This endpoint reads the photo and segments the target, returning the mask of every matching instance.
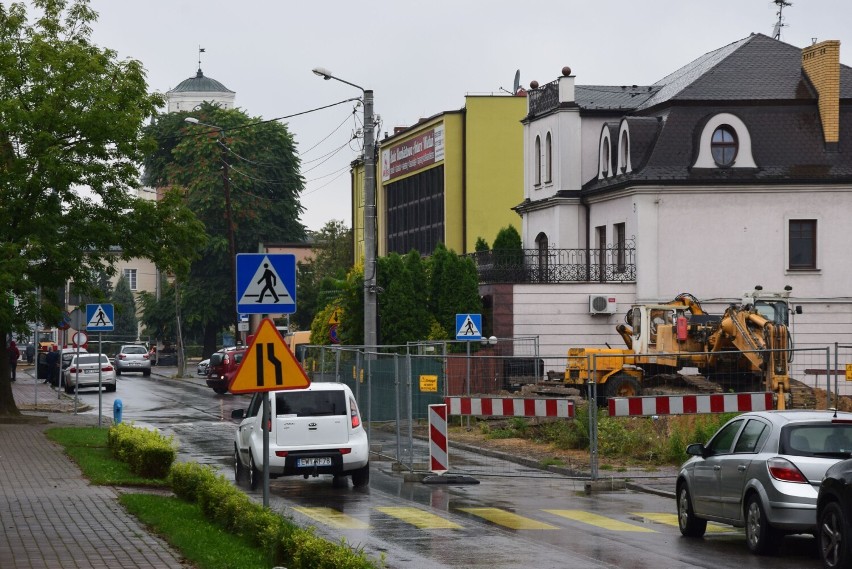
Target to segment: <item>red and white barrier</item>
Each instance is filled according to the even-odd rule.
[[[539,399],[527,398],[446,397],[445,401],[451,415],[474,416],[560,417],[565,418],[574,418],[574,402],[568,399],[544,398]]]
[[[448,449],[447,426],[447,406],[443,404],[431,404],[428,412],[429,424],[430,471],[436,474],[442,474],[448,472]]]
[[[758,393],[738,393],[672,396],[655,396],[610,398],[608,402],[610,416],[641,416],[697,414],[739,412],[770,410],[774,408],[773,392],[760,392]]]

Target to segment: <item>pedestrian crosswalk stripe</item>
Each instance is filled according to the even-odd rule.
[[[319,522],[332,527],[343,529],[366,529],[371,528],[369,524],[340,512],[331,508],[323,507],[317,507],[313,508],[307,507],[294,507],[293,509]]]
[[[420,529],[463,529],[463,526],[445,519],[437,515],[412,507],[378,507],[377,510],[381,512],[410,524]]]
[[[459,508],[459,510],[487,520],[493,523],[512,529],[521,530],[555,530],[560,529],[558,527],[496,508]]]
[[[545,512],[558,516],[613,531],[631,532],[657,533],[652,529],[628,523],[589,512],[577,510],[544,509]]]
[[[633,512],[632,515],[643,517],[656,523],[679,527],[677,514],[663,513]],[[735,532],[742,533],[742,529],[719,525],[710,522],[707,526],[707,532],[716,533],[726,533]]]

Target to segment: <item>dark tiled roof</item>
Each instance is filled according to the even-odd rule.
[[[205,92],[234,93],[217,80],[204,76],[202,70],[198,69],[196,76],[184,80],[168,93],[189,92]]]
[[[621,110],[628,111],[636,109],[657,92],[660,87],[646,86],[613,86],[591,85],[576,85],[575,90],[575,101],[581,109],[598,110]]]
[[[815,95],[810,89],[801,68],[802,50],[796,47],[760,34],[753,35],[706,54],[664,78],[655,84],[659,89],[655,96],[648,99],[637,111],[642,111],[673,101],[743,101],[813,99]],[[852,86],[849,82],[849,68],[843,66],[847,93]]]

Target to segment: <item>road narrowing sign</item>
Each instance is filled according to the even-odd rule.
[[[253,340],[249,345],[241,363],[229,385],[229,390],[233,393],[247,393],[291,389],[299,389],[309,387],[311,382],[276,328],[273,320],[267,318],[262,320]]]

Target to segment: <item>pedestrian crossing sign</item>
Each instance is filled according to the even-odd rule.
[[[237,254],[236,259],[236,270],[237,312],[247,314],[288,314],[296,312],[296,263],[294,254],[262,254]]]
[[[114,330],[114,304],[86,304],[86,330],[90,332],[109,332]]]
[[[467,341],[480,341],[482,338],[482,319],[481,314],[456,314],[456,339]]]

